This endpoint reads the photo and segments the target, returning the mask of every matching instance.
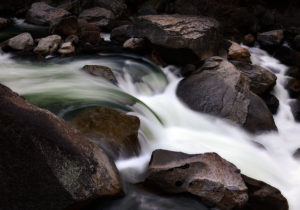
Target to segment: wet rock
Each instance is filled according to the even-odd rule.
[[[152,44],[168,50],[172,49],[189,51],[199,58],[205,58],[217,54],[220,44],[220,26],[218,22],[210,18],[194,16],[174,15],[149,15],[145,16],[140,16],[133,21],[133,25],[122,26],[112,31],[112,39],[121,37],[127,39],[131,37],[142,38],[149,40]]]
[[[247,188],[241,176],[239,169],[229,162],[223,159],[215,153],[208,153],[195,155],[191,155],[183,153],[164,150],[157,150],[152,153],[152,155],[145,182],[146,185],[157,188],[167,193],[175,194],[182,193],[188,193],[198,197],[207,205],[211,207],[215,207],[225,210],[244,205],[248,201]]]
[[[132,38],[128,39],[128,40],[124,42],[123,47],[124,49],[137,52],[145,49],[146,45],[146,43],[144,39],[142,38]]]
[[[124,0],[95,0],[94,3],[95,6],[101,7],[109,10],[113,12],[116,17],[120,17],[125,11],[127,8],[126,4],[125,4]]]
[[[9,22],[11,21],[5,18],[1,18],[0,16],[0,30],[4,29],[5,28],[10,25],[11,22]]]
[[[85,135],[104,148],[114,158],[131,156],[133,155],[137,155],[139,151],[138,132],[140,122],[138,118],[134,116],[124,114],[111,108],[99,107],[88,111],[83,113],[76,117],[71,121],[71,124]]]
[[[233,61],[232,63],[234,64],[237,69],[244,73],[244,75],[248,77],[250,80],[250,90],[256,94],[260,95],[269,91],[275,86],[277,78],[275,74],[272,73],[266,69],[257,65],[255,65],[239,62]]]
[[[249,51],[245,48],[235,43],[231,42],[232,43],[228,50],[228,59],[234,60],[246,63],[251,63],[251,58],[250,60],[251,55]]]
[[[72,35],[78,35],[79,31],[79,25],[76,17],[75,16],[71,16],[69,17],[64,17],[55,21],[51,24],[50,31],[51,34],[57,34],[62,36],[65,37]]]
[[[259,96],[263,99],[270,111],[273,115],[277,113],[279,105],[279,101],[276,96],[272,95],[274,94],[267,93],[265,93]]]
[[[294,79],[290,79],[287,84],[286,87],[289,93],[292,98],[296,98],[300,97],[300,80],[296,79],[292,78]]]
[[[58,51],[63,57],[69,56],[73,56],[75,53],[75,48],[73,44],[71,43],[73,42],[65,42],[63,43],[62,43]]]
[[[95,65],[86,65],[81,69],[83,70],[91,75],[104,78],[105,79],[113,83],[113,84],[117,84],[117,81],[115,76],[110,68],[105,66]]]
[[[27,12],[26,17],[26,21],[33,24],[40,25],[50,25],[50,24],[55,22],[55,20],[71,15],[68,11],[58,8],[53,7],[43,2],[38,2],[32,4],[30,9]]]
[[[39,209],[49,210],[60,209],[65,209],[71,206],[78,206],[83,205],[87,202],[107,196],[118,196],[122,194],[122,187],[119,174],[114,163],[98,146],[86,139],[74,130],[69,127],[64,121],[48,111],[37,107],[28,103],[22,98],[6,87],[1,85],[0,90],[0,156],[1,160],[0,175],[0,186],[1,206],[7,209],[22,209],[26,210]]]
[[[272,30],[274,31],[263,32],[265,33],[260,33],[257,35],[257,39],[260,44],[264,46],[274,46],[278,45],[282,43],[284,37],[284,33],[283,30]]]
[[[279,190],[261,181],[259,181],[243,175],[243,178],[248,188],[249,200],[243,208],[243,210],[264,210],[268,209],[277,210],[288,210],[289,208],[288,203],[286,199],[281,193]]]
[[[61,36],[57,35],[53,35],[46,37],[39,40],[38,45],[34,50],[34,53],[42,55],[47,55],[55,53],[59,46],[62,41],[62,40]]]
[[[34,41],[30,33],[25,32],[25,33],[20,34],[14,37],[9,39],[8,42],[8,46],[14,50],[25,51],[23,50],[28,50],[32,48],[34,44]]]
[[[83,19],[90,23],[92,23],[100,27],[108,27],[115,18],[114,14],[111,11],[104,8],[96,7],[88,9],[87,9],[81,12],[80,16],[78,17],[81,19]]]
[[[297,122],[300,122],[300,98],[298,98],[298,99],[291,102],[290,104],[292,113],[293,113],[294,117]]]
[[[289,76],[300,80],[300,67],[294,67],[296,66],[289,68],[288,72],[287,70],[287,75]]]
[[[243,42],[244,44],[249,46],[253,46],[255,42],[255,38],[252,34],[248,34],[244,36]]]
[[[293,155],[295,157],[293,158],[300,159],[300,148],[298,148],[294,153]]]
[[[232,64],[220,57],[210,57],[212,58],[206,59],[203,66],[193,74],[187,77],[180,82],[177,88],[177,95],[187,106],[196,111],[207,113],[229,120],[236,123],[251,132],[255,132],[267,130],[276,130],[276,126],[273,118],[265,103],[259,97],[249,90],[249,79]]]

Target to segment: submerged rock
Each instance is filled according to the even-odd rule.
[[[34,53],[42,55],[47,55],[55,53],[59,46],[62,41],[62,40],[61,36],[57,35],[50,35],[50,36],[43,38],[39,40],[38,45],[34,50]]]
[[[287,200],[281,193],[279,190],[261,181],[259,181],[243,175],[243,178],[248,188],[249,200],[246,205],[241,209],[246,210],[265,210],[269,209],[276,210],[288,210],[289,208]]]
[[[103,147],[115,158],[122,156],[128,156],[137,155],[139,151],[138,131],[140,124],[139,118],[129,115],[124,114],[111,108],[100,107],[89,110],[83,113],[71,120],[71,124],[85,135],[90,138],[98,144]]]
[[[250,80],[250,90],[256,94],[260,95],[264,93],[269,91],[275,86],[277,78],[276,75],[264,68],[257,65],[253,65],[240,62],[237,62],[233,61],[232,63],[234,64],[237,69],[244,73],[244,75],[248,77]]]
[[[8,42],[8,46],[14,50],[25,51],[23,50],[28,50],[32,48],[34,44],[34,41],[30,33],[25,32],[25,33],[20,34],[14,37],[9,39]]]
[[[113,84],[117,84],[117,80],[111,69],[109,67],[97,65],[86,65],[81,69],[88,73],[94,76],[96,76],[101,77],[113,83]]]
[[[115,18],[114,14],[109,10],[102,8],[98,7],[94,7],[94,8],[87,9],[81,12],[79,18],[82,19],[86,20],[87,22],[95,24],[100,27],[106,27],[111,24],[111,23]]]
[[[250,56],[251,58],[251,55],[249,51],[245,48],[233,42],[229,48],[228,53],[228,59],[234,60],[247,63],[251,63]]]
[[[175,194],[182,193],[188,193],[198,197],[207,205],[212,207],[216,207],[223,210],[233,209],[233,208],[242,206],[248,201],[247,188],[238,169],[231,163],[223,159],[215,153],[209,153],[194,155],[190,155],[183,153],[164,150],[157,150],[153,152],[147,173],[145,184],[151,187],[157,188],[167,193]]]
[[[37,2],[32,4],[30,9],[27,12],[26,17],[26,21],[33,24],[40,25],[49,25],[58,19],[71,15],[72,14],[63,9],[53,7],[43,2]]]
[[[277,129],[271,114],[263,100],[249,90],[249,79],[232,64],[220,57],[212,57],[206,60],[202,67],[195,73],[187,77],[180,82],[177,88],[177,94],[179,98],[193,110],[210,114],[232,121],[242,126],[249,131],[254,132]]]
[[[64,121],[48,111],[37,107],[28,103],[22,98],[3,85],[0,85],[0,157],[1,161],[0,174],[0,188],[1,206],[7,209],[22,209],[26,210],[39,209],[49,210],[60,209],[65,209],[71,206],[79,206],[89,201],[107,196],[118,196],[122,194],[122,187],[119,174],[113,161],[97,146],[69,127]]]

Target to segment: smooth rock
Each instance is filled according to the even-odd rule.
[[[70,16],[68,17],[64,17],[57,20],[52,23],[50,29],[50,33],[53,34],[57,34],[62,36],[65,37],[72,35],[78,35],[79,31],[79,26],[77,18],[74,16]]]
[[[75,54],[75,48],[73,44],[71,43],[73,42],[66,42],[62,43],[58,51],[62,56],[70,56]]]
[[[259,33],[257,36],[257,38],[258,42],[264,46],[274,46],[278,45],[282,43],[284,37],[284,33],[283,30],[275,30],[266,32],[263,33]]]
[[[198,197],[207,205],[211,207],[215,207],[223,210],[227,210],[244,205],[248,201],[247,188],[241,176],[240,171],[237,167],[225,160],[215,153],[207,153],[195,155],[191,155],[183,153],[164,150],[155,150],[152,155],[146,177],[145,184],[171,194],[188,193]]]
[[[0,90],[0,157],[1,161],[0,174],[0,187],[1,207],[5,207],[5,209],[21,209],[26,210],[39,209],[48,210],[65,209],[76,206],[79,207],[93,200],[109,196],[118,196],[123,194],[122,187],[119,174],[113,161],[96,145],[71,128],[61,119],[50,112],[30,104],[6,87],[1,85]]]
[[[33,24],[40,25],[50,25],[50,24],[55,22],[58,19],[72,15],[68,11],[58,8],[53,7],[43,2],[37,2],[32,4],[30,9],[27,12],[26,17],[26,21]]]
[[[180,82],[177,88],[177,95],[187,106],[196,111],[207,113],[229,120],[243,127],[249,131],[254,132],[277,129],[271,114],[263,100],[249,90],[250,88],[249,79],[232,64],[220,57],[212,57],[205,60],[203,67],[198,70],[193,74],[187,77]]]
[[[27,50],[32,48],[34,44],[34,41],[30,33],[25,32],[25,33],[20,34],[14,37],[9,39],[8,42],[8,46],[13,49],[22,51]]]
[[[277,78],[276,75],[264,68],[257,65],[255,65],[239,62],[233,61],[232,63],[234,64],[237,69],[244,73],[244,75],[248,77],[250,80],[250,90],[256,94],[260,95],[271,90],[272,90],[276,83]]]
[[[232,42],[232,43],[228,50],[228,59],[234,60],[246,63],[251,63],[251,58],[250,60],[251,55],[249,51],[245,48],[236,43]]]
[[[93,8],[87,9],[81,12],[80,16],[78,17],[81,19],[83,19],[90,23],[92,23],[100,27],[106,27],[110,25],[111,23],[115,18],[114,14],[111,11],[104,8],[99,7],[95,7]]]
[[[114,74],[110,68],[105,66],[95,65],[86,65],[81,69],[84,71],[94,76],[101,77],[113,83],[113,84],[117,84],[117,80]]]
[[[121,17],[127,8],[126,4],[125,4],[124,0],[94,0],[94,5],[100,7],[107,9],[113,12],[116,17]]]
[[[34,50],[34,53],[42,55],[47,55],[55,53],[59,46],[62,41],[62,40],[61,36],[57,35],[50,35],[50,36],[43,38],[39,40],[38,45]]]
[[[124,114],[116,110],[110,108],[98,107],[87,111],[83,113],[71,120],[71,124],[85,135],[104,148],[105,148],[108,153],[109,154],[116,159],[120,157],[126,157],[138,154],[140,148],[138,138],[138,131],[140,124],[139,118],[129,115]]]

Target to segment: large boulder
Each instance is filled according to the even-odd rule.
[[[22,51],[31,49],[33,47],[34,43],[34,41],[30,33],[25,32],[9,39],[7,45],[14,50]]]
[[[7,27],[11,22],[11,21],[5,18],[0,17],[0,30],[1,30]]]
[[[275,86],[277,78],[276,75],[264,68],[257,65],[253,65],[240,62],[233,61],[232,63],[233,63],[238,70],[239,70],[250,79],[250,90],[256,94],[260,95],[264,93],[269,91]]]
[[[265,103],[255,94],[249,90],[249,79],[232,64],[220,57],[210,57],[212,58],[206,59],[203,66],[193,74],[187,77],[180,82],[177,88],[177,95],[183,102],[193,110],[210,114],[229,120],[242,126],[249,131],[253,132],[277,129],[272,116]]]
[[[246,210],[265,210],[269,209],[276,210],[288,210],[289,208],[287,200],[281,193],[279,190],[261,181],[259,181],[243,175],[243,178],[247,187],[248,187],[249,200],[246,205],[241,209]]]
[[[71,120],[71,124],[77,129],[101,146],[114,158],[136,155],[138,154],[139,150],[138,131],[140,124],[139,118],[129,115],[124,114],[116,110],[110,108],[101,107],[89,110],[83,113]]]
[[[64,17],[56,20],[51,24],[50,29],[50,33],[53,34],[57,34],[62,36],[65,37],[72,35],[77,35],[79,32],[79,26],[78,22],[77,17],[73,16],[67,16],[69,17]]]
[[[113,12],[116,17],[120,17],[125,11],[127,8],[126,4],[125,4],[124,0],[94,0],[94,5],[100,7],[107,9]]]
[[[30,9],[27,12],[26,17],[26,21],[33,24],[40,25],[50,25],[50,24],[55,22],[58,19],[71,15],[68,11],[58,8],[53,7],[43,2],[38,2],[32,4]]]
[[[215,20],[210,18],[195,16],[173,15],[149,15],[145,16],[141,16],[135,19],[132,26],[121,26],[121,28],[117,28],[112,31],[112,38],[119,37],[126,39],[131,37],[140,38],[144,38],[150,41],[154,45],[164,48],[170,49],[185,50],[191,51],[196,56],[201,59],[209,57],[218,53],[220,42],[220,24]]]
[[[153,152],[147,173],[145,183],[146,185],[157,188],[167,193],[175,194],[182,193],[188,193],[198,197],[207,205],[211,207],[216,207],[223,210],[233,209],[233,208],[242,206],[248,201],[247,189],[239,170],[231,163],[223,159],[217,153],[210,153],[191,155],[183,153],[164,150],[157,150]]]
[[[61,36],[57,35],[50,35],[50,36],[40,39],[37,46],[34,50],[34,53],[41,55],[47,55],[55,53],[59,46],[62,41],[62,40]]]
[[[26,210],[39,209],[49,210],[60,209],[65,209],[71,206],[79,206],[89,201],[106,196],[115,196],[123,194],[119,174],[113,161],[97,146],[69,127],[64,121],[48,111],[37,107],[28,103],[22,98],[3,85],[0,85],[0,157],[1,161],[0,174],[0,187],[1,207],[6,207],[3,209],[22,209]]]
[[[81,12],[79,18],[82,19],[86,20],[87,22],[95,24],[100,27],[106,27],[110,25],[111,23],[115,18],[114,14],[111,11],[104,8],[96,7],[88,9],[87,9]]]

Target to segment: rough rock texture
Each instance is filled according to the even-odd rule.
[[[121,156],[130,156],[138,154],[139,150],[138,131],[140,124],[139,118],[129,115],[124,114],[116,110],[109,108],[103,107],[99,107],[87,111],[83,113],[71,120],[71,124],[85,135],[93,140],[98,144],[104,148],[112,157],[117,158]]]
[[[251,55],[249,51],[245,48],[236,43],[233,43],[232,41],[232,43],[228,50],[228,59],[234,60],[247,63],[251,63],[250,56],[251,58]]]
[[[62,43],[58,51],[62,56],[70,56],[75,54],[75,48],[73,44],[71,43],[73,42],[66,42]]]
[[[26,16],[26,20],[30,23],[38,25],[49,25],[54,22],[58,19],[71,15],[68,11],[58,8],[53,7],[43,2],[36,2],[38,3],[33,3],[31,7],[27,12]]]
[[[253,65],[239,62],[232,62],[235,66],[235,67],[246,75],[250,80],[250,90],[256,94],[260,95],[268,91],[269,91],[275,86],[277,78],[275,74],[272,73],[266,69],[261,67],[257,65]]]
[[[10,20],[9,20],[5,18],[1,18],[0,16],[0,30],[1,30],[5,28],[11,23]]]
[[[53,34],[57,34],[62,36],[65,37],[72,35],[77,35],[79,32],[79,26],[77,18],[74,16],[70,16],[68,17],[64,17],[57,20],[52,23],[50,29],[50,33]]]
[[[169,49],[184,49],[192,51],[194,54],[203,59],[216,54],[219,48],[220,40],[220,27],[218,22],[213,19],[203,17],[195,16],[171,15],[149,15],[145,16],[141,16],[135,19],[133,26],[120,26],[123,28],[117,28],[112,31],[112,39],[115,37],[124,37],[131,38],[129,37],[144,38],[149,40],[152,44]]]
[[[145,183],[150,186],[158,188],[163,191],[169,193],[189,193],[200,198],[209,206],[216,207],[225,210],[244,205],[248,201],[247,188],[241,176],[239,169],[229,162],[223,159],[215,153],[208,153],[196,155],[189,155],[184,153],[167,151],[168,150],[157,150],[152,153],[152,155]]]
[[[81,12],[79,18],[82,19],[86,20],[87,22],[95,24],[100,27],[105,27],[109,25],[115,18],[114,14],[111,11],[104,8],[96,7],[88,9],[87,9]]]
[[[122,194],[122,189],[119,175],[115,165],[98,146],[83,137],[67,125],[64,121],[48,111],[29,104],[22,98],[4,86],[0,85],[0,157],[1,161],[0,172],[0,187],[1,207],[5,206],[5,209],[22,209],[26,210],[39,209],[49,210],[64,209],[72,205],[79,205],[83,202],[107,196],[114,196]]]
[[[113,83],[113,84],[117,84],[117,80],[111,69],[109,67],[97,65],[86,65],[81,69],[88,73],[94,76],[96,76],[101,77]]]
[[[62,41],[62,40],[61,36],[57,35],[50,35],[50,36],[43,38],[39,40],[38,45],[34,50],[34,53],[42,55],[47,55],[55,53],[59,46]]]
[[[264,46],[275,46],[281,44],[281,41],[282,43],[284,37],[284,33],[283,30],[274,30],[272,31],[266,32],[258,34],[257,37],[258,42]]]
[[[235,68],[234,65],[225,60],[220,57],[211,57],[205,61],[204,65],[195,73],[182,80],[177,87],[177,94],[179,98],[193,110],[202,112],[225,118],[242,126],[251,132],[277,129],[272,116],[265,103],[256,95],[249,90],[249,79],[240,71]]]
[[[113,12],[116,17],[120,17],[125,11],[127,8],[126,4],[125,4],[124,0],[94,0],[94,5],[97,6],[107,9]]]
[[[265,210],[269,209],[276,210],[287,210],[289,209],[287,200],[286,199],[281,193],[279,190],[261,181],[259,181],[243,175],[243,178],[248,188],[249,200],[243,210]]]
[[[32,48],[34,43],[32,36],[29,33],[25,32],[25,33],[20,34],[14,37],[9,39],[8,42],[8,46],[13,49],[22,51],[27,50]]]

